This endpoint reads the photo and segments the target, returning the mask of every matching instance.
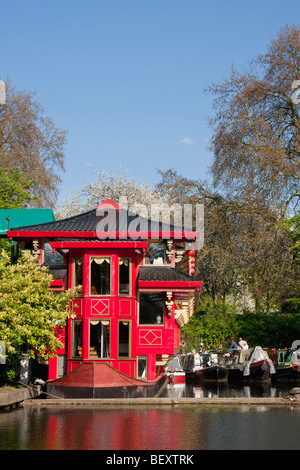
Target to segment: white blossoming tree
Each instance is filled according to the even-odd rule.
[[[94,167],[95,180],[83,186],[83,188],[72,192],[71,196],[67,198],[56,207],[55,214],[57,220],[69,217],[94,209],[102,202],[109,198],[118,203],[122,199],[126,198],[128,206],[127,209],[131,209],[134,212],[139,213],[139,209],[138,205],[142,204],[148,208],[153,204],[161,205],[168,202],[168,194],[162,196],[159,191],[153,189],[145,182],[139,185],[134,179],[129,176],[129,171],[120,169],[120,174],[111,174],[104,170],[100,171]]]

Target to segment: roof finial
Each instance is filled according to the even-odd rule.
[[[113,199],[108,198],[103,202],[95,209],[99,209],[102,210],[109,209],[120,210],[120,208],[119,204],[112,200]]]

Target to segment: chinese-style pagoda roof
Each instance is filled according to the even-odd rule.
[[[57,221],[29,225],[11,228],[7,233],[10,238],[21,237],[45,237],[49,238],[66,237],[103,239],[112,238],[130,239],[155,238],[159,238],[165,234],[170,234],[169,239],[173,236],[185,238],[195,238],[197,233],[191,230],[189,231],[185,230],[181,227],[152,220],[118,207],[113,201],[107,200],[96,208],[87,212]]]
[[[170,266],[152,266],[141,266],[139,271],[138,280],[138,285],[141,289],[141,287],[168,287],[175,282],[178,286],[183,282],[185,286],[196,287],[201,287],[202,281],[197,280],[195,277],[183,272],[179,271],[174,268]]]

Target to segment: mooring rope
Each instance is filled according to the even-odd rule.
[[[165,388],[167,385],[167,380],[166,380],[159,391],[158,392],[155,396],[155,398],[158,398],[159,396]]]

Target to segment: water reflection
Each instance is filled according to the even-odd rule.
[[[184,398],[188,397],[195,398],[206,398],[229,397],[235,397],[239,398],[243,397],[247,398],[254,397],[260,397],[265,398],[269,397],[273,398],[280,397],[287,397],[289,394],[289,390],[295,385],[288,383],[279,385],[275,385],[270,381],[265,382],[241,383],[231,385],[227,382],[203,382],[200,386],[200,384],[195,385],[194,383],[169,385],[164,394],[165,397]]]
[[[300,449],[299,430],[300,408],[287,406],[278,407],[256,406],[217,406],[210,407],[195,405],[191,406],[187,405],[157,406],[137,406],[103,407],[99,406],[87,407],[56,407],[46,408],[24,407],[8,413],[0,412],[0,449],[84,450],[191,450],[214,449]],[[262,393],[271,396],[288,393],[288,385],[285,389],[276,389],[269,383],[260,388],[250,385],[232,388],[225,384],[210,384],[202,387],[182,386],[167,387],[166,394],[175,397],[191,396],[198,397],[233,396],[260,396]]]

